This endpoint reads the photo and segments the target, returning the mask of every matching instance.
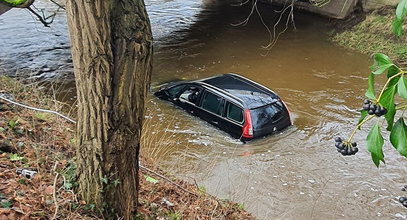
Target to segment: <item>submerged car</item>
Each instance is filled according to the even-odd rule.
[[[229,73],[199,80],[175,82],[164,84],[158,91],[153,94],[159,98],[170,101],[184,109],[190,113],[197,116],[206,121],[225,131],[234,137],[244,141],[278,132],[292,125],[288,108],[278,95],[271,90],[251,80],[236,74]]]

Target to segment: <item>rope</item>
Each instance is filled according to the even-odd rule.
[[[49,113],[57,115],[61,117],[74,124],[77,122],[64,115],[60,113],[55,111],[49,110],[38,108],[33,107],[29,106],[16,102],[4,97],[4,95],[0,95],[0,99],[2,99],[12,104],[25,108],[37,111]]]

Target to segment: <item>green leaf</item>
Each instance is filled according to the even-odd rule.
[[[1,127],[0,128],[0,132],[4,132],[5,130],[5,128]]]
[[[11,119],[8,123],[8,125],[10,128],[14,128],[16,126],[17,122],[18,121],[12,120]]]
[[[116,187],[121,183],[120,180],[117,179],[113,181],[113,186]]]
[[[39,120],[42,121],[46,121],[47,119],[47,114],[36,112],[34,116]]]
[[[375,95],[374,80],[375,76],[372,72],[370,75],[369,73],[368,84],[368,89],[365,94],[365,96],[372,100],[375,100],[376,99]]]
[[[95,204],[87,204],[84,206],[84,210],[89,211],[94,209],[95,208]]]
[[[105,178],[101,178],[102,183],[107,184],[108,184],[108,178],[104,177]]]
[[[400,20],[404,19],[403,18],[407,13],[407,0],[402,0],[402,2],[401,0],[397,6],[396,11],[396,18]]]
[[[405,77],[401,77],[398,82],[398,93],[402,98],[407,99],[407,79]]]
[[[380,161],[384,161],[384,157],[382,149],[382,147],[384,143],[384,139],[381,134],[379,123],[378,121],[371,129],[367,137],[367,139],[368,151],[371,152],[372,159],[376,166],[379,167]]]
[[[158,180],[155,179],[149,176],[147,176],[146,179],[146,181],[154,184],[158,183]]]
[[[393,21],[392,26],[392,30],[396,37],[398,38],[403,34],[402,25],[403,21],[399,19],[395,18]]]
[[[386,120],[388,125],[386,129],[390,132],[392,128],[394,123],[394,118],[396,111],[394,101],[394,97],[396,89],[396,85],[393,86],[389,87],[383,92],[383,94],[379,101],[380,104],[387,109],[387,112],[385,116]]]
[[[375,54],[374,55],[374,59],[375,63],[379,68],[383,66],[384,65],[389,64],[393,64],[393,63],[390,58],[386,55],[381,53],[377,53]]]
[[[372,152],[371,155],[372,160],[376,166],[377,167],[379,167],[380,163],[380,158],[376,157]],[[385,163],[384,159],[383,162],[384,163]]]
[[[358,123],[359,124],[365,119],[368,114],[368,111],[364,110],[361,110],[360,113],[360,117]],[[357,128],[360,129],[360,127]]]
[[[390,67],[387,72],[387,77],[388,79],[392,77],[400,72],[399,68],[395,65],[394,65]],[[389,87],[393,86],[397,84],[401,76],[398,76],[393,78],[389,81],[388,86]]]
[[[387,78],[389,78],[397,74],[397,72],[398,74],[400,70],[399,69],[396,65],[391,65],[393,66],[389,67],[387,74]]]
[[[1,201],[0,206],[1,208],[10,209],[12,206],[12,202],[9,200],[3,200],[5,201]]]
[[[24,159],[24,157],[22,157],[17,154],[15,154],[11,153],[9,156],[10,161],[19,161]]]
[[[395,64],[386,64],[381,66],[379,68],[373,72],[372,73],[376,75],[382,74],[384,72],[389,68]]]
[[[394,126],[390,134],[390,141],[394,147],[395,148],[396,148],[399,153],[404,156],[407,157],[407,126],[405,123],[403,118],[402,117],[397,120],[397,121],[394,125]]]
[[[72,187],[73,186],[72,183],[68,182],[65,182],[63,185],[63,186],[66,190],[70,190]]]

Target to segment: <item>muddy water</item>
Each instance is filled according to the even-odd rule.
[[[295,125],[280,134],[243,144],[222,132],[167,103],[150,96],[147,113],[149,148],[143,150],[159,158],[164,168],[187,180],[193,179],[209,193],[244,204],[246,209],[263,219],[407,219],[407,212],[395,199],[406,194],[399,189],[407,182],[406,173],[407,162],[386,143],[385,150],[387,164],[379,169],[375,168],[365,147],[364,140],[367,130],[363,129],[355,138],[361,146],[358,155],[351,157],[343,157],[336,152],[332,138],[338,135],[349,135],[358,117],[357,109],[362,101],[370,59],[366,56],[336,47],[326,40],[329,28],[324,25],[327,21],[315,16],[296,14],[296,31],[290,26],[270,52],[260,48],[268,44],[269,35],[257,16],[253,16],[245,26],[233,26],[246,18],[250,12],[249,8],[216,5],[212,2],[203,2],[192,0],[150,0],[146,2],[151,19],[155,40],[154,72],[152,79],[152,91],[162,82],[178,79],[196,79],[220,73],[235,72],[262,83],[277,92],[287,102]],[[70,65],[69,49],[58,49],[58,44],[67,46],[64,18],[50,33],[37,35],[50,30],[33,23],[31,18],[25,11],[12,11],[0,16],[0,58],[4,66],[36,71],[46,64],[50,69],[63,70]],[[10,31],[24,16],[29,27]],[[21,55],[33,56],[33,67],[17,58]],[[265,23],[272,24],[278,18],[269,14],[262,17]],[[24,48],[17,45],[19,36],[26,37]],[[269,12],[277,8],[261,7],[260,12]],[[44,36],[49,36],[44,44]]]

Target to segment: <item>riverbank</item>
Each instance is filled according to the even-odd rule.
[[[75,152],[74,148],[75,138],[75,129],[74,124],[53,114],[39,112],[16,106],[0,99],[0,219],[98,219],[102,218],[93,205],[80,200],[75,193]],[[205,189],[175,178],[159,169],[151,158],[141,158],[139,203],[137,219],[255,219],[244,210],[242,205],[219,199],[205,193]],[[42,92],[34,85],[24,85],[19,82],[4,76],[0,76],[0,95],[28,105],[61,112],[71,117],[69,109],[66,104],[56,101]]]
[[[369,55],[380,52],[388,55],[392,59],[400,64],[407,64],[407,38],[405,34],[398,39],[393,35],[391,26],[395,15],[395,8],[387,6],[386,7],[380,8],[366,14],[362,13],[356,15],[356,20],[353,16],[351,20],[343,22],[349,25],[339,24],[339,33],[333,34],[331,40],[341,46],[350,49]],[[352,22],[359,19],[361,21],[356,24]]]

